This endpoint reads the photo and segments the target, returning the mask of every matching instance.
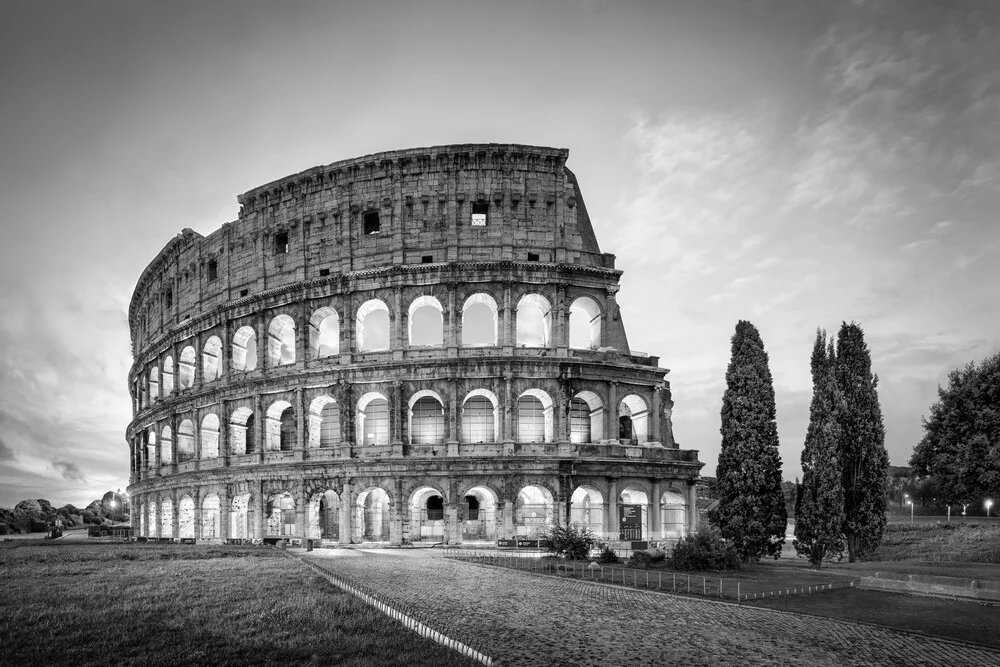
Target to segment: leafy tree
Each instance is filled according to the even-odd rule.
[[[910,462],[918,475],[929,478],[924,481],[941,501],[947,504],[962,503],[975,503],[985,497],[997,497],[1000,493],[1000,352],[977,365],[971,364],[949,373],[947,387],[938,389],[939,401],[931,407],[930,418],[923,421],[924,436],[915,449]]]
[[[589,529],[572,526],[553,526],[540,536],[539,546],[551,553],[572,560],[586,559],[591,549],[597,542],[596,538]]]
[[[785,537],[787,515],[781,483],[781,463],[778,444],[774,390],[766,352],[758,331],[749,321],[740,320],[732,339],[731,358],[726,375],[727,387],[724,393],[721,414],[722,445],[716,474],[719,505],[709,513],[710,522],[719,527],[722,536],[733,544],[742,561],[755,561],[764,555],[778,557]]]
[[[870,353],[865,343],[862,329],[856,324],[843,323],[838,335],[835,368],[837,384],[845,402],[838,414],[841,431],[840,454],[844,493],[844,529],[850,562],[865,558],[875,550],[881,541],[886,525],[887,487],[889,459],[884,444],[885,434],[877,390],[877,377],[872,374]]]
[[[818,329],[811,360],[813,394],[810,410],[810,420],[801,459],[803,474],[800,499],[797,505],[794,546],[797,552],[808,559],[814,568],[819,569],[824,559],[830,556],[840,557],[845,547],[843,530],[844,514],[844,492],[839,453],[841,431],[837,416],[844,408],[844,398],[837,385],[834,369],[835,357],[832,339],[827,350],[826,332]]]

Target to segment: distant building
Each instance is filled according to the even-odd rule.
[[[642,538],[670,538],[691,529],[697,520],[695,485],[701,466],[696,451],[679,449],[672,435],[670,388],[656,357],[631,352],[616,300],[621,272],[598,245],[576,177],[565,166],[569,151],[531,146],[486,144],[446,146],[376,154],[316,167],[240,195],[240,217],[206,237],[186,229],[164,247],[140,276],[128,311],[135,360],[128,379],[135,416],[126,433],[131,455],[132,526],[139,536],[206,539],[311,538],[343,543],[484,542],[537,534],[551,524],[579,524],[607,537],[619,536],[619,505],[640,513]]]

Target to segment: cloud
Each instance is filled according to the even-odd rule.
[[[80,468],[74,462],[62,461],[57,460],[52,462],[52,466],[67,480],[86,484],[87,480]]]
[[[14,451],[0,438],[0,460],[10,460],[14,459]]]

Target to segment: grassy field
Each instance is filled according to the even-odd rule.
[[[870,559],[876,561],[900,561],[905,560],[926,561],[1000,563],[1000,524],[953,523],[927,524],[890,524],[879,547]]]
[[[41,544],[0,541],[0,665],[268,665],[470,665],[474,663],[429,640],[425,640],[334,587],[297,562],[267,548],[121,544]]]

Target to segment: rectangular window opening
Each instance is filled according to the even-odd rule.
[[[380,233],[380,226],[379,213],[376,211],[368,211],[363,214],[363,231],[365,235],[376,234]]]
[[[240,289],[239,296],[241,297],[245,297],[248,295],[249,291],[248,289],[242,289],[241,291]]]
[[[530,251],[527,255],[527,261],[532,262],[536,262],[540,261],[539,254],[537,253],[530,253]]]
[[[172,307],[173,301],[172,290],[168,289],[165,295],[166,308]]]
[[[330,274],[330,269],[326,268],[322,269],[320,269],[319,274],[322,277],[329,276]]]
[[[274,255],[285,254],[289,252],[289,240],[287,232],[279,232],[274,235]]]
[[[208,262],[208,281],[215,281],[218,277],[218,265],[217,261],[213,259]]]
[[[471,222],[472,226],[487,226],[487,218],[489,206],[488,202],[472,202],[472,215]]]
[[[432,263],[433,263],[433,256],[431,255],[423,255],[421,258],[421,263],[427,264]]]

